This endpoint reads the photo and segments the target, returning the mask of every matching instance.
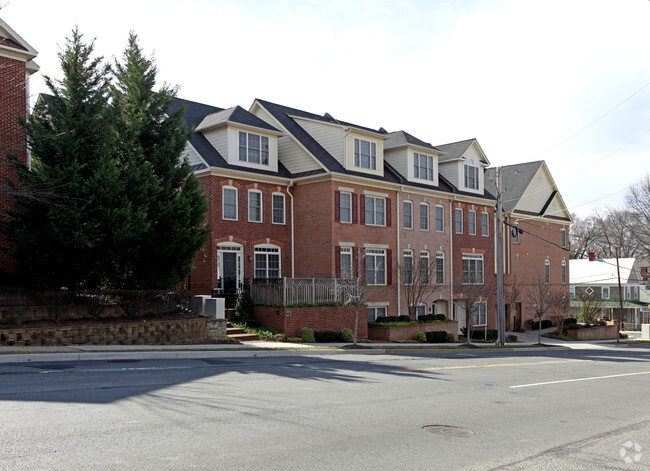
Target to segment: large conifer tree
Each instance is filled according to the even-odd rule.
[[[166,288],[178,283],[190,273],[194,255],[202,247],[206,232],[204,221],[207,204],[205,196],[186,161],[179,160],[190,136],[183,121],[183,110],[167,115],[175,97],[177,90],[166,85],[155,91],[157,69],[152,60],[144,57],[136,35],[131,32],[121,62],[115,63],[115,81],[113,89],[113,104],[117,117],[120,161],[127,186],[128,197],[141,217],[138,221],[146,228],[137,244],[124,260],[127,270],[126,285],[133,288]]]

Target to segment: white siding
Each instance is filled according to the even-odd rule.
[[[294,120],[331,155],[341,164],[345,166],[345,131],[338,126],[334,126],[313,121],[300,119],[294,116]]]
[[[463,161],[452,161],[448,162],[439,162],[439,171],[442,176],[449,180],[451,184],[455,186],[456,188],[460,188],[459,183],[459,174],[462,178],[462,174],[463,168],[462,169]],[[460,180],[461,182],[464,180]]]
[[[534,212],[540,212],[554,189],[554,187],[550,179],[542,172],[540,168],[532,179],[519,201],[517,205],[517,209]]]
[[[384,151],[384,157],[386,161],[391,165],[402,175],[408,179],[410,179],[409,172],[410,172],[410,168],[407,150],[406,146],[395,149],[389,149]]]
[[[222,127],[204,132],[202,134],[219,153],[224,159],[228,160],[228,142],[227,127],[223,125]]]
[[[278,137],[278,160],[292,173],[298,173],[317,170],[322,168],[295,140],[293,137],[287,136]],[[280,130],[284,131],[279,122],[269,114],[266,110],[259,106],[256,106],[254,112],[256,116]]]
[[[194,149],[191,145],[187,144],[183,152],[180,157],[180,161],[187,159],[190,166],[201,164],[205,164],[207,165],[204,161]]]

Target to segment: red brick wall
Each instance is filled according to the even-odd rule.
[[[14,155],[23,162],[27,163],[26,143],[23,131],[18,121],[19,117],[25,117],[26,111],[26,70],[24,61],[0,57],[0,185],[4,185],[5,179],[10,178],[14,180],[15,176],[10,167],[7,155]],[[14,271],[16,262],[6,255],[4,251],[0,250],[0,270]],[[9,207],[10,201],[5,197],[0,196],[0,218],[4,217]],[[0,248],[8,245],[7,239],[0,235]]]
[[[443,322],[421,323],[416,325],[398,326],[374,326],[368,328],[368,337],[372,340],[390,341],[403,340],[413,340],[418,332],[429,332],[444,331],[453,334],[457,337],[458,327],[458,321],[447,321]]]
[[[268,239],[271,244],[278,245],[281,249],[281,271],[284,276],[291,276],[291,200],[287,192],[286,186],[258,183],[251,180],[231,179],[218,176],[203,176],[198,179],[208,199],[207,220],[211,230],[205,245],[197,254],[194,261],[194,269],[191,275],[192,293],[197,294],[210,294],[210,289],[217,286],[217,243],[231,241],[243,244],[244,270],[244,277],[248,279],[254,275],[254,245],[266,244]],[[238,221],[224,220],[222,216],[222,188],[225,184],[238,188]],[[248,189],[256,189],[262,192],[262,223],[248,221]],[[285,224],[272,224],[272,196],[273,192],[285,194]]]
[[[265,325],[284,332],[288,335],[296,336],[301,328],[308,327],[316,331],[339,331],[344,328],[348,328],[354,331],[355,307],[346,306],[298,307],[276,307],[256,306],[254,318],[259,320]],[[358,334],[359,340],[368,338],[367,311],[364,305],[359,311]],[[290,310],[290,316],[286,315]]]
[[[568,223],[527,219],[510,218],[511,223],[518,222],[521,229],[531,234],[524,233],[519,235],[519,243],[515,243],[510,231],[504,231],[504,237],[506,241],[506,254],[505,281],[506,285],[513,283],[515,279],[520,291],[519,301],[522,307],[522,328],[527,328],[526,321],[534,317],[535,313],[528,298],[527,292],[536,284],[537,280],[544,280],[545,270],[545,260],[550,260],[551,288],[560,291],[569,299],[569,252],[541,239],[545,239],[561,246],[561,229],[566,229],[566,241],[568,245],[569,227]],[[562,284],[561,271],[562,260],[566,262],[566,284]],[[510,308],[510,326],[514,323],[512,317],[516,309]],[[549,320],[553,314],[549,311],[543,316]],[[534,237],[532,233],[539,237]]]
[[[451,217],[451,228],[453,240],[453,265],[454,287],[454,297],[457,301],[462,293],[466,295],[472,292],[472,288],[464,288],[462,274],[462,253],[482,253],[484,265],[484,296],[480,299],[487,302],[487,329],[495,329],[496,321],[496,281],[494,247],[494,205],[483,205],[460,202],[454,202]],[[461,208],[463,212],[463,234],[456,234],[454,226],[454,208]],[[489,237],[481,236],[481,212],[487,212],[489,216]],[[477,216],[476,235],[469,235],[469,211],[475,211]]]

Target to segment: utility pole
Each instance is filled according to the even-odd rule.
[[[497,265],[497,326],[498,332],[497,345],[505,345],[505,316],[504,293],[504,274],[503,251],[502,205],[502,193],[500,171],[499,166],[496,170],[497,188],[496,223]]]
[[[621,342],[620,341],[620,332],[622,324],[621,323],[621,319],[623,311],[623,302],[621,284],[620,273],[619,262],[618,249],[616,246],[615,251],[617,269],[618,285],[620,309],[618,315],[617,338],[617,343]]]

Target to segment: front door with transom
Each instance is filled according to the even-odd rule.
[[[220,246],[218,250],[218,267],[220,282],[220,288],[225,292],[231,292],[238,291],[242,281],[242,270],[241,266],[242,260],[242,246],[229,245],[227,246]]]

